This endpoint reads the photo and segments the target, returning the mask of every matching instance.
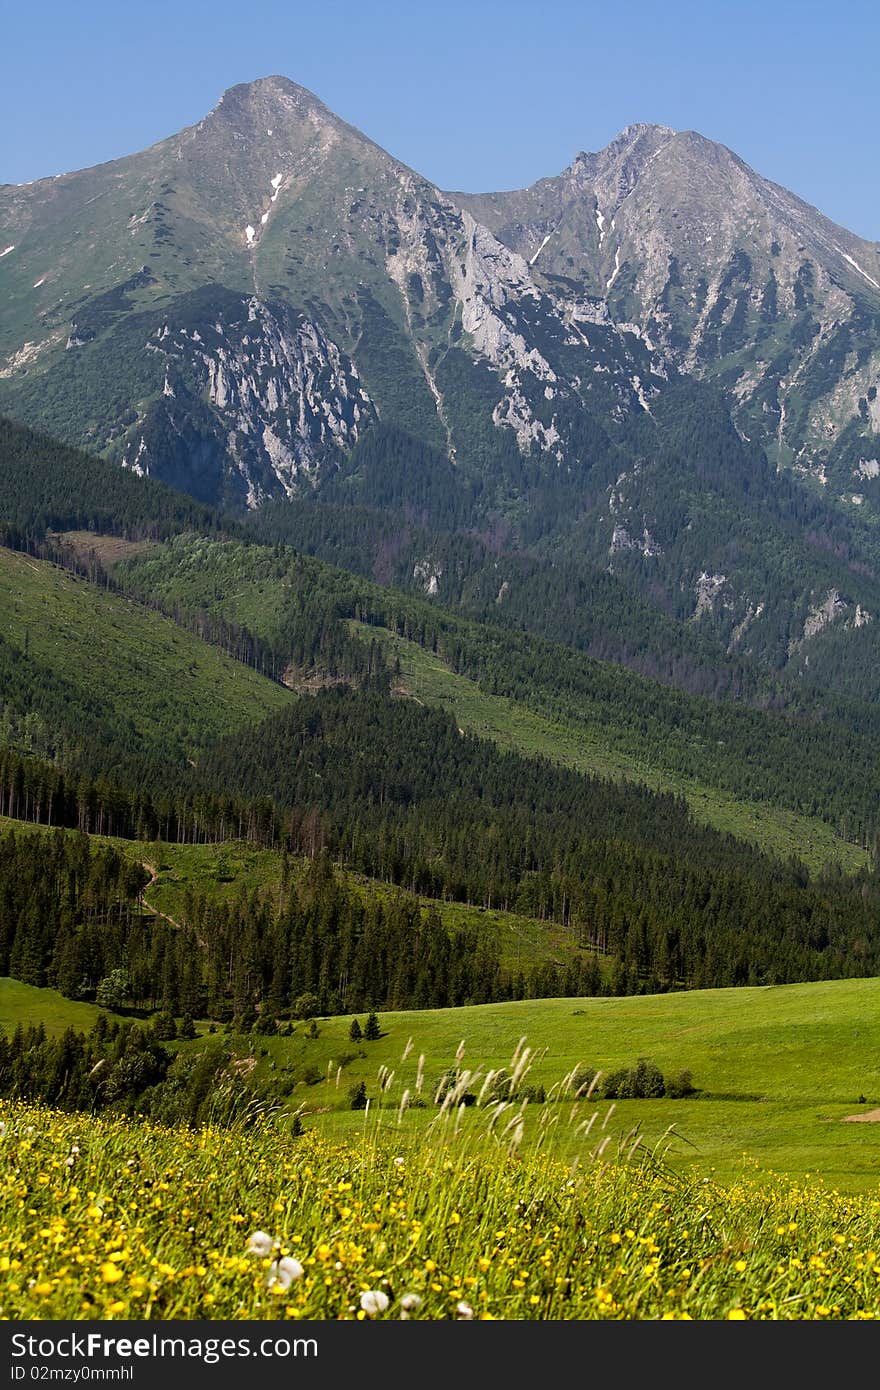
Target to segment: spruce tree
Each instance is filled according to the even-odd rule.
[[[350,1088],[349,1093],[350,1108],[354,1110],[366,1109],[367,1103],[366,1085],[364,1081],[361,1081]]]

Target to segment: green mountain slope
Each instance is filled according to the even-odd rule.
[[[742,803],[760,803],[824,821],[838,834],[857,842],[873,832],[873,800],[863,771],[871,762],[878,731],[869,717],[861,727],[842,710],[824,711],[821,704],[790,715],[690,697],[530,635],[462,619],[427,602],[400,596],[303,558],[270,547],[182,539],[119,567],[119,578],[136,593],[153,595],[169,607],[202,606],[246,625],[257,622],[257,632],[278,650],[279,660],[296,658],[291,639],[309,592],[327,624],[343,618],[365,618],[429,649],[452,671],[477,684],[483,693],[515,700],[596,752],[598,771],[629,767],[650,780],[652,774],[700,794],[712,789]],[[322,663],[319,642],[309,654],[307,665]]]
[[[11,657],[0,693],[8,735],[29,715],[35,715],[24,738],[35,751],[45,752],[64,742],[74,746],[98,743],[111,735],[120,743],[129,737],[131,752],[153,746],[192,754],[211,737],[256,723],[292,700],[290,693],[183,630],[167,618],[131,600],[106,591],[51,564],[0,547],[0,605],[3,649]],[[66,729],[54,721],[65,720],[63,695],[50,707],[47,702],[50,689],[72,691]],[[18,663],[35,672],[29,706],[24,708],[22,672]],[[74,699],[91,711],[91,718],[81,722]]]
[[[699,136],[634,126],[598,156],[580,156],[566,175],[516,195],[447,196],[339,119],[310,93],[281,77],[234,87],[198,125],[125,160],[0,193],[0,228],[10,247],[0,269],[8,307],[0,339],[0,406],[55,435],[238,511],[312,492],[338,504],[394,505],[441,527],[507,531],[510,549],[543,544],[570,562],[614,569],[646,600],[736,658],[749,653],[775,671],[790,662],[796,673],[818,619],[847,631],[858,664],[862,630],[880,615],[880,561],[872,505],[878,291],[872,251]],[[835,487],[813,495],[766,463],[771,442],[803,472],[832,469]],[[708,219],[720,232],[693,240]],[[661,212],[680,196],[678,221]]]

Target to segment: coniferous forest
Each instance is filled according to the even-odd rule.
[[[36,625],[17,638],[0,634],[0,816],[41,828],[38,834],[8,829],[0,845],[1,973],[64,995],[138,1011],[245,1024],[292,1019],[304,997],[319,1011],[442,1007],[523,997],[631,993],[866,975],[880,968],[877,879],[867,857],[860,872],[814,871],[696,819],[685,796],[634,781],[590,774],[465,733],[451,713],[402,697],[393,657],[380,637],[389,632],[442,659],[482,690],[571,718],[576,729],[605,720],[622,747],[665,748],[669,764],[720,788],[817,818],[874,852],[878,729],[870,704],[849,721],[842,696],[788,691],[754,664],[729,662],[711,691],[690,691],[701,663],[712,665],[711,647],[682,629],[677,682],[655,682],[588,654],[598,637],[562,628],[553,588],[573,576],[524,560],[526,607],[497,620],[479,611],[473,585],[447,610],[299,552],[280,539],[278,510],[246,528],[169,491],[6,424],[0,442],[0,486],[8,554],[24,554],[36,576],[66,574],[124,608],[135,648],[137,613],[160,615],[164,633],[218,649],[234,670],[246,667],[284,706],[227,728],[205,724],[197,735],[160,716],[145,735],[133,733],[129,707],[89,672],[51,660]],[[163,841],[197,845],[241,839],[309,869],[287,873],[281,898],[253,892],[222,903],[195,890],[174,923],[142,901],[147,872],[100,837],[147,844]],[[511,971],[489,933],[444,925],[443,902],[517,914],[569,932],[578,952],[564,961]],[[296,537],[322,533],[342,513],[306,505]],[[611,579],[590,582],[612,616],[624,590]],[[673,660],[676,625],[660,622],[652,650]],[[459,552],[478,557],[467,573],[482,574],[486,542],[460,539]],[[540,637],[530,603],[558,615]],[[102,547],[102,536],[124,541],[121,564]],[[393,890],[353,889],[351,873]],[[242,604],[248,583],[263,597],[262,606]],[[633,642],[643,617],[631,612]]]

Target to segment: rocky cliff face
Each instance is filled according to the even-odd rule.
[[[760,442],[780,466],[791,466],[849,502],[880,460],[880,249],[834,224],[786,190],[759,176],[732,152],[692,132],[677,133],[660,126],[632,126],[599,154],[580,154],[560,176],[516,193],[454,197],[529,261],[547,283],[582,290],[603,300],[614,322],[636,322],[652,344],[682,371],[718,381],[726,390],[741,433]],[[861,500],[880,502],[872,486]]]
[[[186,464],[184,448],[212,456],[219,491],[227,495],[242,494],[249,509],[271,497],[290,496],[324,464],[332,464],[353,447],[363,429],[376,419],[373,404],[360,382],[356,367],[316,324],[283,304],[269,304],[254,296],[218,305],[210,322],[203,300],[200,315],[183,323],[173,316],[152,331],[142,349],[162,361],[164,373],[162,394],[129,430],[120,458],[124,466],[180,483]],[[186,427],[195,430],[201,444],[197,447]]]

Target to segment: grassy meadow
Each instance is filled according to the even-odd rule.
[[[523,1138],[515,1109],[500,1103],[488,1111],[447,1107],[435,1117],[429,1141],[404,1147],[366,1127],[359,1139],[339,1142],[315,1130],[298,1137],[258,1118],[233,1137],[223,1131],[177,1132],[115,1118],[100,1121],[7,1102],[1,1109],[0,1212],[5,1238],[0,1264],[0,1314],[3,1318],[168,1319],[209,1318],[367,1319],[872,1319],[880,1315],[880,1277],[876,1241],[880,1204],[877,1194],[848,1196],[811,1184],[684,1181],[665,1171],[661,1155],[622,1143],[606,1112],[594,1129],[608,1131],[575,1162],[560,1153],[551,1125],[530,1140]]]
[[[669,1078],[689,1069],[696,1089],[693,1097],[613,1101],[614,1134],[639,1137],[650,1147],[662,1145],[669,1170],[729,1186],[743,1178],[765,1183],[774,1175],[798,1182],[817,1180],[845,1192],[880,1191],[880,1124],[849,1120],[880,1107],[880,981],[867,979],[749,989],[694,991],[654,996],[540,1000],[380,1015],[381,1037],[373,1042],[350,1040],[350,1016],[294,1023],[290,1035],[228,1034],[201,1021],[197,1040],[171,1045],[194,1050],[219,1041],[229,1046],[282,1117],[298,1112],[306,1130],[342,1141],[362,1141],[365,1113],[351,1108],[350,1092],[363,1081],[370,1104],[370,1125],[396,1145],[420,1147],[437,1113],[434,1097],[439,1080],[449,1068],[471,1073],[467,1089],[478,1095],[489,1072],[499,1073],[517,1049],[529,1051],[522,1083],[545,1089],[547,1102],[527,1104],[522,1120],[528,1141],[547,1123],[558,1131],[557,1148],[568,1162],[582,1156],[581,1140],[569,1125],[569,1108],[553,1099],[553,1087],[580,1066],[596,1068],[604,1075],[647,1057]],[[0,1019],[7,1030],[42,1017],[49,1032],[89,1025],[97,1010],[13,981],[0,980]],[[581,1112],[584,1119],[608,1107],[592,1099]]]

